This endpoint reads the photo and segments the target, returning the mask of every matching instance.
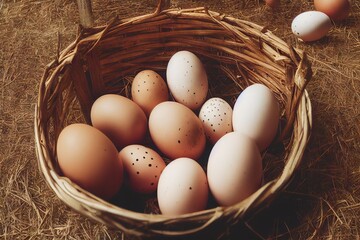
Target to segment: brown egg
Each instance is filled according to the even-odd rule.
[[[179,103],[175,102],[167,101],[156,106],[151,113],[149,119],[149,129],[151,137],[158,149],[163,153],[172,159],[183,157],[191,158],[197,160],[203,152],[205,147],[206,139],[203,127],[201,122],[194,112],[187,107]]]
[[[267,5],[272,8],[276,8],[280,6],[280,0],[265,0],[266,4]]]
[[[65,176],[84,189],[104,199],[109,199],[115,195],[119,190],[122,184],[123,178],[123,163],[118,161],[118,152],[113,143],[104,134],[94,127],[84,124],[73,124],[64,128],[58,137],[57,146],[57,155],[59,166]]]
[[[334,20],[342,20],[344,19],[349,15],[350,11],[350,4],[349,0],[314,0],[314,5],[316,10],[324,13]]]
[[[143,111],[136,103],[125,97],[114,94],[107,94],[98,98],[94,103],[91,109],[91,120],[94,127],[100,130],[111,139],[117,148],[120,149],[130,144],[140,143],[144,140],[147,130],[147,117]]]
[[[159,178],[162,172],[165,167],[165,162],[158,153],[151,149],[147,147],[140,145],[129,145],[121,150],[119,153],[119,161],[123,162],[126,180],[130,189],[135,192],[140,193],[148,194],[156,191],[158,184]]]
[[[140,106],[148,117],[151,111],[156,105],[160,103],[168,100],[169,94],[167,86],[165,82],[161,76],[157,73],[151,70],[145,70],[138,73],[133,80],[131,88],[132,100]]]

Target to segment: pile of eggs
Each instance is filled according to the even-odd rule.
[[[315,10],[303,12],[294,18],[291,25],[292,32],[300,39],[305,42],[309,42],[318,40],[324,37],[328,33],[332,26],[332,21],[339,21],[343,20],[349,16],[350,10],[350,0],[314,0],[314,6]],[[280,0],[265,0],[267,5],[273,8],[277,8],[280,4]]]
[[[270,89],[261,84],[254,84],[244,89],[238,97],[233,108],[224,99],[213,97],[208,99],[208,76],[200,59],[194,54],[188,51],[179,51],[172,56],[168,63],[166,71],[166,81],[157,73],[151,70],[143,70],[136,75],[131,84],[131,99],[115,94],[106,94],[96,99],[91,108],[91,125],[76,123],[66,126],[59,135],[57,143],[57,160],[63,175],[87,191],[106,200],[113,198],[123,187],[137,194],[156,194],[161,214],[174,215],[194,212],[206,209],[210,196],[221,206],[230,206],[243,200],[259,189],[263,181],[262,153],[272,142],[277,134],[280,112],[279,103]],[[206,160],[202,167],[198,161],[205,156]],[[211,147],[210,154],[205,151],[207,145]]]

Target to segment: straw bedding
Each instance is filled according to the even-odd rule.
[[[313,104],[313,112],[314,126],[310,143],[305,154],[304,160],[291,185],[264,210],[233,229],[228,229],[231,237],[244,236],[264,238],[322,238],[353,239],[359,237],[358,229],[359,201],[359,126],[357,118],[359,114],[359,79],[359,32],[355,30],[359,17],[359,7],[355,4],[350,18],[332,30],[330,36],[317,43],[307,45],[297,42],[291,35],[287,24],[295,14],[312,7],[308,2],[286,2],[281,10],[284,14],[277,14],[252,1],[226,1],[222,4],[211,1],[180,3],[173,1],[174,5],[185,7],[207,6],[212,10],[221,12],[264,25],[269,25],[269,29],[293,45],[305,49],[313,66],[314,77],[307,87]],[[1,4],[1,26],[3,46],[0,57],[2,95],[1,102],[1,192],[0,231],[1,236],[8,239],[29,237],[44,238],[122,238],[120,233],[81,216],[65,206],[49,189],[38,170],[34,153],[32,125],[34,103],[37,97],[37,87],[44,67],[56,54],[58,38],[56,32],[60,33],[60,50],[68,45],[76,36],[76,5],[72,2],[19,2]],[[99,23],[108,22],[114,14],[130,17],[152,12],[155,7],[155,3],[126,2],[123,9],[118,7],[119,3],[111,2],[104,7],[102,3],[94,1],[95,17]],[[129,13],[127,9],[137,9],[135,14]]]

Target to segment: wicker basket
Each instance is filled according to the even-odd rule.
[[[300,163],[311,132],[311,104],[305,87],[311,76],[311,68],[303,51],[293,48],[264,28],[253,23],[214,12],[202,7],[191,9],[161,9],[161,0],[154,13],[123,20],[116,19],[106,26],[85,29],[74,42],[58,54],[57,58],[47,66],[40,84],[37,106],[35,112],[35,130],[36,150],[40,169],[50,187],[62,201],[82,214],[133,236],[146,237],[198,235],[223,231],[229,226],[245,220],[255,212],[260,210],[270,203],[289,183]],[[55,148],[57,137],[62,129],[71,122],[89,122],[89,112],[92,104],[96,98],[105,93],[116,93],[129,96],[129,84],[136,73],[144,69],[152,69],[163,74],[168,61],[172,54],[180,50],[189,50],[198,55],[205,64],[209,76],[210,96],[221,96],[233,103],[240,91],[252,83],[262,83],[272,89],[280,103],[282,111],[281,131],[276,141],[284,146],[281,156],[281,169],[256,192],[242,202],[229,207],[216,207],[199,212],[179,216],[175,218],[156,214],[139,213],[104,201],[82,189],[61,175],[58,167]]]

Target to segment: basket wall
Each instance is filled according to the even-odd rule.
[[[120,21],[116,19],[106,26],[83,30],[77,39],[57,56],[57,59],[48,65],[40,85],[38,102],[35,114],[35,133],[39,166],[48,184],[65,203],[81,213],[101,222],[135,236],[179,236],[222,232],[228,226],[244,220],[249,216],[269,204],[276,195],[286,187],[298,167],[311,132],[311,104],[305,88],[311,77],[311,68],[303,51],[293,48],[264,28],[253,23],[233,18],[202,8],[194,9],[171,9]],[[273,150],[280,157],[281,169],[274,170],[274,164],[269,164],[267,183],[249,198],[233,206],[225,208],[216,207],[203,211],[174,218],[160,215],[139,213],[104,201],[83,190],[62,176],[57,164],[56,153],[56,139],[62,129],[71,122],[89,122],[90,107],[97,97],[107,93],[117,93],[129,97],[132,77],[138,72],[145,69],[152,69],[164,76],[167,63],[171,56],[178,50],[189,50],[198,55],[206,67],[210,87],[209,96],[220,96],[232,104],[243,88],[255,83],[262,83],[269,87],[275,94],[280,103],[282,111],[280,131],[275,144],[283,147],[281,152]]]

